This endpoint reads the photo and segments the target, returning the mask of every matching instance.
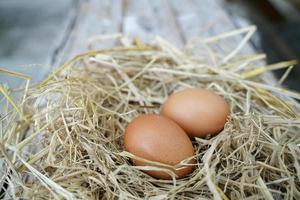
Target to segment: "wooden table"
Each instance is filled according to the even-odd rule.
[[[86,40],[94,36],[104,34],[121,33],[133,37],[138,37],[146,41],[150,41],[155,35],[159,35],[180,47],[190,39],[196,36],[207,37],[233,30],[237,28],[233,21],[223,8],[223,0],[90,0],[88,1],[78,1],[77,5],[71,12],[68,25],[63,32],[59,41],[53,50],[53,54],[49,57],[48,64],[50,66],[56,67],[80,52],[86,51]],[[105,48],[113,46],[115,44],[107,42],[98,48]],[[251,45],[247,44],[245,48],[248,52],[253,52]]]

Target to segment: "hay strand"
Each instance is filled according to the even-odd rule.
[[[290,69],[296,62],[291,61],[262,66],[265,54],[245,55],[238,53],[255,31],[255,27],[250,27],[206,39],[195,39],[196,43],[190,43],[183,49],[179,49],[158,36],[151,44],[146,44],[140,39],[136,38],[130,46],[101,50],[93,50],[77,56],[56,69],[44,81],[36,85],[25,85],[24,94],[19,106],[4,88],[0,88],[6,99],[15,109],[7,113],[1,120],[1,174],[2,199],[18,198],[28,199],[211,199],[300,199],[300,131],[299,104],[294,99],[300,99],[300,94],[283,88],[276,84],[267,84],[264,80],[264,73],[282,68]],[[231,113],[223,131],[214,138],[196,138],[193,142],[196,154],[195,171],[188,176],[179,180],[175,178],[174,167],[146,160],[124,151],[123,144],[123,134],[128,122],[141,113],[158,113],[162,104],[169,95],[178,90],[191,87],[207,88],[223,96],[230,103]],[[224,53],[224,48],[211,48],[208,44],[219,45],[221,41],[236,37],[244,34],[240,44]],[[172,176],[173,180],[161,180],[150,177],[142,170],[163,170]],[[89,44],[92,48],[94,40],[116,39],[122,41],[122,36],[116,35],[100,37],[89,40]],[[133,166],[129,158],[140,159],[156,166]],[[182,161],[177,168],[187,165],[188,161]],[[289,72],[287,72],[279,82],[283,81]],[[21,116],[26,116],[27,120],[22,120]]]

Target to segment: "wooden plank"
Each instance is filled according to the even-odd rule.
[[[184,39],[187,41],[195,37],[209,37],[223,33],[235,30],[237,28],[233,22],[230,17],[223,8],[221,3],[224,1],[220,0],[200,0],[202,1],[194,0],[181,1],[179,0],[170,0],[168,1],[173,10],[175,17],[178,22],[179,26],[182,31]],[[231,49],[237,46],[242,39],[242,37],[234,37],[231,42],[227,44]],[[253,48],[248,44],[246,44],[242,52],[253,52]]]
[[[123,33],[131,37],[139,37],[146,41],[151,41],[157,34],[167,39],[171,42],[181,47],[183,43],[182,37],[176,23],[174,16],[173,16],[167,0],[124,0],[124,16],[122,29]]]
[[[236,25],[229,15],[223,8],[224,0],[188,0],[184,1],[178,0],[168,0],[170,6],[174,13],[175,19],[176,19],[185,41],[188,41],[195,37],[209,37],[220,34],[226,32],[235,30],[238,28],[242,28]],[[240,42],[242,41],[243,37],[242,35],[238,35],[230,39],[226,44],[230,49],[235,49]],[[239,52],[246,54],[253,54],[255,51],[249,40],[243,47]],[[266,82],[273,84],[277,81],[272,72],[264,75]],[[248,26],[248,24],[244,24],[240,23],[240,25],[244,25]]]
[[[66,30],[66,36],[61,40],[57,46],[58,47],[55,51],[56,53],[52,55],[49,61],[50,65],[57,66],[74,56],[87,50],[87,40],[93,36],[98,35],[109,34],[113,33],[120,32],[121,25],[122,21],[122,1],[118,0],[92,0],[88,1],[81,1],[75,17],[69,21],[72,25],[69,30]],[[110,41],[103,43],[98,43],[97,48],[108,48],[114,45],[114,41]]]
[[[220,33],[233,30],[235,28],[227,14],[220,6],[215,0],[203,0],[199,1],[195,0],[189,0],[185,1],[177,0],[168,0],[174,11],[179,24],[184,34],[185,38],[191,38],[197,36],[209,37]]]

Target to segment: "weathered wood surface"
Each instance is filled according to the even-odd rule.
[[[130,37],[138,37],[146,41],[150,41],[157,35],[161,36],[179,47],[183,45],[194,37],[208,37],[234,30],[244,25],[240,23],[234,23],[238,19],[232,19],[223,7],[224,0],[99,0],[91,0],[87,1],[82,1],[78,6],[73,15],[71,15],[69,25],[62,35],[64,35],[49,58],[48,65],[52,67],[48,69],[48,73],[52,69],[60,65],[67,60],[78,54],[87,50],[87,41],[92,38],[98,35],[119,33],[127,35]],[[241,41],[243,37],[239,36],[230,39],[226,44],[229,48],[234,49]],[[108,48],[114,46],[114,40],[96,43],[98,48]],[[241,50],[244,53],[252,53],[255,51],[250,43],[246,43]],[[276,82],[272,73],[265,75],[265,80],[270,83]],[[46,70],[41,76],[46,76],[47,72]]]
[[[51,67],[56,67],[75,55],[87,50],[86,45],[87,39],[93,36],[98,35],[120,32],[120,26],[122,22],[122,1],[118,0],[91,0],[89,1],[80,1],[79,4],[73,13],[70,13],[69,21],[69,26],[62,32],[62,36],[60,40],[54,48],[53,54],[49,56],[48,62]],[[110,46],[113,44],[106,44],[106,46]]]
[[[231,19],[222,6],[223,0],[130,0],[91,0],[87,1],[82,1],[79,5],[74,15],[70,17],[70,24],[74,24],[62,33],[66,36],[60,41],[55,49],[54,53],[49,59],[49,65],[56,67],[68,59],[79,53],[87,50],[87,40],[92,37],[98,35],[116,33],[122,33],[132,37],[138,37],[146,41],[149,41],[158,34],[178,46],[182,46],[190,39],[196,36],[208,37],[228,31],[233,30],[237,28],[234,24]],[[107,43],[101,44],[99,48],[111,47],[114,43],[106,42]],[[246,44],[244,50],[248,52],[253,52],[251,45]],[[238,44],[241,39],[237,37],[235,42],[232,43],[233,46]]]

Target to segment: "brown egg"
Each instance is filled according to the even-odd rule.
[[[125,149],[129,152],[135,155],[148,160],[158,162],[169,165],[174,166],[178,164],[182,161],[194,155],[194,151],[193,146],[189,138],[182,128],[179,127],[176,123],[169,119],[162,116],[151,114],[143,115],[136,118],[127,126],[124,137]],[[185,176],[191,172],[195,168],[192,166],[185,166],[181,169],[175,171],[177,178],[181,178]],[[161,171],[156,171],[146,171],[144,172],[154,177],[164,179],[171,179],[171,176],[165,172]],[[142,166],[149,165],[144,162],[136,160],[132,160],[135,165]],[[193,159],[190,163],[194,163]]]
[[[224,98],[211,91],[204,89],[193,89],[186,89],[182,91],[175,93],[169,97],[163,106],[160,114],[171,119],[184,129],[190,137],[199,137],[204,138],[208,135],[215,135],[223,129],[228,117],[229,113],[229,106]]]

